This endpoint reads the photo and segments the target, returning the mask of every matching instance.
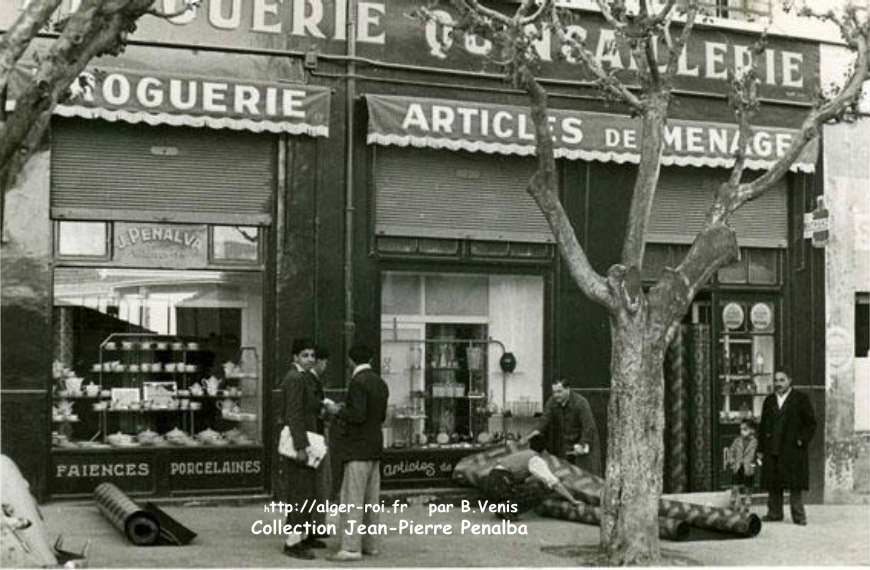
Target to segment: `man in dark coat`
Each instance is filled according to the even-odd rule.
[[[353,519],[366,526],[378,524],[379,516],[373,509],[366,509],[365,505],[380,504],[380,460],[383,450],[383,438],[382,425],[385,420],[389,391],[385,381],[371,368],[372,350],[364,344],[355,344],[349,351],[348,355],[353,371],[347,394],[345,405],[338,410],[337,419],[344,427],[341,439],[343,468],[343,477],[340,494],[340,504],[358,507],[349,513],[342,511],[340,523],[342,536],[340,550],[329,559],[335,561],[359,561],[363,554],[375,555],[377,551],[375,536],[371,534],[362,535],[357,532],[349,532],[348,520]]]
[[[526,436],[527,441],[540,433],[545,436],[548,450],[555,455],[566,459],[589,473],[600,475],[600,445],[597,427],[588,402],[583,396],[571,391],[569,383],[565,378],[552,383],[552,395],[545,405],[543,414],[536,428]]]
[[[791,388],[791,379],[784,371],[777,371],[774,376],[774,393],[766,397],[763,404],[759,435],[760,454],[762,462],[762,484],[769,491],[768,512],[762,519],[766,521],[783,521],[783,490],[789,489],[792,522],[799,525],[807,525],[807,520],[803,500],[803,491],[809,489],[808,445],[815,432],[816,424],[812,406],[807,395]]]
[[[289,427],[298,458],[293,459],[282,456],[280,466],[285,489],[284,502],[294,506],[316,499],[316,470],[307,466],[307,449],[310,444],[306,432],[322,433],[322,424],[320,417],[322,404],[314,378],[309,372],[315,362],[315,345],[310,339],[295,339],[292,348],[293,362],[281,385],[283,400],[282,424],[278,431],[285,425]],[[315,514],[294,509],[286,516],[286,523],[298,531],[286,534],[284,553],[291,557],[308,560],[315,558],[310,548],[322,548],[326,545],[304,529],[316,523]]]

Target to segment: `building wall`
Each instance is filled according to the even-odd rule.
[[[859,122],[825,126],[824,130],[825,202],[830,214],[830,236],[826,251],[826,429],[825,492],[826,502],[841,502],[855,500],[854,493],[867,495],[866,439],[858,438],[858,432],[867,430],[867,395],[870,383],[866,358],[855,358],[855,292],[870,291],[870,238],[866,227],[870,218],[867,194],[870,181],[870,125],[865,120]],[[835,167],[848,163],[849,168]]]
[[[2,371],[2,453],[15,461],[25,478],[30,482],[32,491],[39,496],[44,496],[51,426],[49,413],[51,393],[49,384],[52,372],[51,350],[52,336],[52,304],[51,283],[52,229],[49,220],[49,178],[50,150],[40,150],[29,160],[14,186],[4,197],[0,272],[2,276],[2,329],[3,348],[0,352],[0,367]]]

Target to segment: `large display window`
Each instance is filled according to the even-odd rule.
[[[53,447],[57,449],[87,449],[238,446],[258,443],[262,432],[261,371],[263,316],[263,288],[261,272],[60,267],[54,273],[54,324]]]
[[[504,275],[425,273],[390,271],[382,274],[382,296],[381,371],[390,389],[385,445],[392,448],[457,448],[484,445],[528,430],[534,415],[542,409],[541,394],[543,365],[543,278],[535,275]],[[516,356],[517,366],[506,371],[498,363],[507,351]]]

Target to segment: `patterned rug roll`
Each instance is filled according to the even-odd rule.
[[[739,512],[735,510],[686,503],[664,499],[660,499],[659,515],[686,521],[691,525],[700,528],[728,533],[744,537],[754,537],[761,531],[761,519],[755,514]]]
[[[687,355],[688,325],[682,325],[677,330],[674,338],[667,351],[665,368],[666,384],[666,446],[664,487],[669,492],[684,492],[688,485],[687,462],[688,464],[687,435],[687,397],[686,392],[688,359]]]
[[[482,452],[464,457],[454,467],[452,477],[457,483],[479,487],[483,484],[483,479],[492,467],[498,463],[499,459],[519,451],[530,449],[527,442],[521,443],[514,441],[509,441],[502,445]]]
[[[595,525],[600,525],[601,515],[601,509],[587,504],[574,505],[563,499],[550,498],[543,501],[537,508],[537,512],[543,516]],[[659,536],[663,539],[677,541],[687,540],[691,531],[687,522],[671,518],[659,517]]]
[[[689,478],[689,491],[705,491],[713,488],[712,447],[712,432],[711,369],[711,354],[710,326],[705,324],[693,324],[692,329],[692,360],[693,364],[688,396],[690,401],[689,450],[690,473]]]
[[[694,527],[746,537],[756,536],[761,529],[761,521],[757,515],[738,512],[734,510],[687,503],[665,499],[660,499],[659,517],[682,520]],[[602,478],[588,473],[564,460],[549,454],[542,454],[550,469],[560,480],[572,495],[592,506],[600,506],[604,482]],[[484,483],[484,478],[501,459],[515,452],[527,449],[528,445],[519,445],[512,443],[478,454],[464,458],[457,466],[454,472],[454,479],[465,481],[473,481],[475,486],[482,487]],[[493,493],[505,496],[505,490],[489,489]],[[456,474],[461,468],[461,475]]]

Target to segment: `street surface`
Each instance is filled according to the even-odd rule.
[[[94,504],[82,503],[53,503],[42,507],[52,539],[62,532],[66,549],[77,551],[87,538],[92,540],[88,562],[91,568],[148,567],[253,567],[420,566],[465,567],[497,566],[528,567],[576,566],[584,561],[559,555],[573,546],[594,546],[598,540],[598,527],[539,517],[527,513],[517,522],[527,525],[528,535],[479,534],[505,528],[491,513],[461,512],[460,506],[444,507],[430,515],[427,505],[409,505],[402,513],[387,502],[381,519],[387,534],[381,538],[381,553],[375,557],[365,557],[362,563],[333,563],[324,558],[338,547],[338,538],[329,538],[327,550],[316,550],[317,561],[302,561],[285,557],[281,551],[282,538],[252,532],[252,527],[266,528],[283,518],[279,513],[267,513],[264,503],[251,503],[240,506],[170,504],[162,507],[172,516],[199,534],[189,546],[134,547],[101,515]],[[870,565],[870,505],[809,505],[809,525],[803,528],[787,522],[765,524],[757,538],[676,543],[663,541],[665,551],[686,557],[704,566],[814,566]],[[336,515],[326,520],[340,528]],[[430,525],[415,533],[413,525]],[[448,524],[453,534],[443,534]],[[755,507],[761,515],[764,507]]]

